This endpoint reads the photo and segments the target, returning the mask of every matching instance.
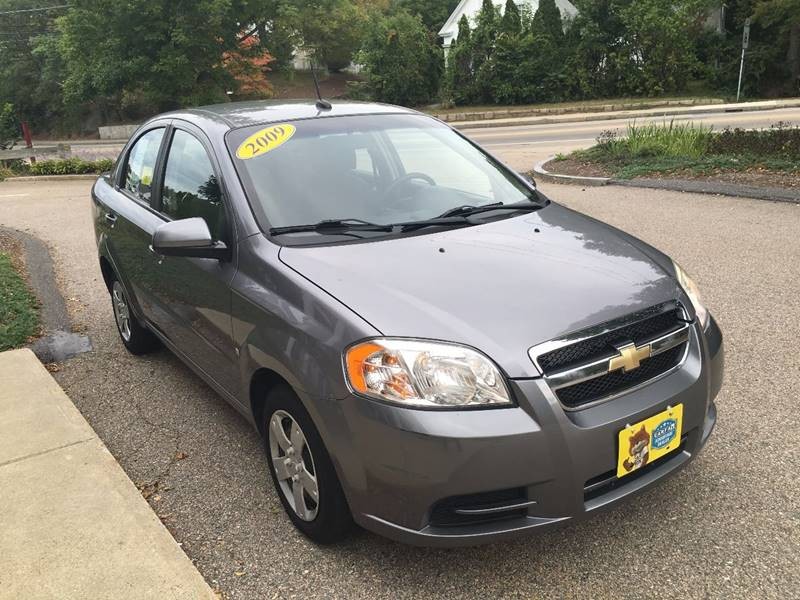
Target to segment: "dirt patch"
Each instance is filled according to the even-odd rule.
[[[727,183],[760,187],[800,189],[800,171],[794,172],[759,170],[755,169],[746,171],[722,171],[701,174],[695,173],[690,170],[675,171],[666,175],[655,174],[647,178],[666,179],[679,179]]]
[[[613,177],[613,170],[595,163],[570,158],[562,160],[552,160],[544,165],[544,169],[554,174],[587,177]]]
[[[800,190],[800,170],[794,172],[788,171],[777,171],[760,168],[753,168],[734,171],[721,169],[710,172],[699,173],[689,169],[674,170],[667,173],[652,173],[643,177],[649,180],[675,180],[673,179],[733,184],[769,188],[788,188]],[[614,170],[604,165],[570,158],[565,160],[554,160],[545,164],[544,168],[551,173],[587,177],[614,177]]]

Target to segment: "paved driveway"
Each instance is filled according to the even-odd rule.
[[[800,503],[798,426],[800,311],[800,206],[625,188],[583,189],[569,186],[541,186],[555,199],[634,233],[673,255],[697,278],[727,337],[727,381],[718,400],[720,423],[707,449],[682,473],[622,507],[585,523],[507,544],[447,551],[405,547],[363,532],[335,548],[316,548],[292,530],[271,487],[258,438],[241,417],[166,351],[140,360],[127,355],[117,337],[95,256],[89,213],[88,182],[45,184],[0,184],[0,224],[33,232],[51,246],[72,313],[88,330],[96,351],[65,363],[56,377],[132,479],[152,492],[148,500],[210,583],[230,598],[315,597],[405,598],[410,597],[713,597],[760,598],[796,596],[800,583]]]

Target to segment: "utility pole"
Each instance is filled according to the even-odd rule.
[[[751,19],[747,18],[744,25],[742,44],[742,50],[740,66],[738,86],[737,89],[737,102],[741,101],[740,100],[742,84],[745,56],[746,51],[749,47],[750,39],[750,33]]]

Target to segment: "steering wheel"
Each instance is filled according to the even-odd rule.
[[[418,172],[410,172],[391,183],[384,194],[384,198],[392,198],[397,191],[402,186],[414,180],[420,180],[432,186],[436,186],[435,180],[426,174]]]

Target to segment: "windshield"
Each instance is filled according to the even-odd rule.
[[[383,225],[432,219],[459,207],[514,204],[531,200],[532,191],[515,176],[448,127],[431,118],[415,115],[372,115],[301,120],[235,130],[228,134],[227,142],[256,214],[265,230],[312,224],[333,220],[347,220]]]

